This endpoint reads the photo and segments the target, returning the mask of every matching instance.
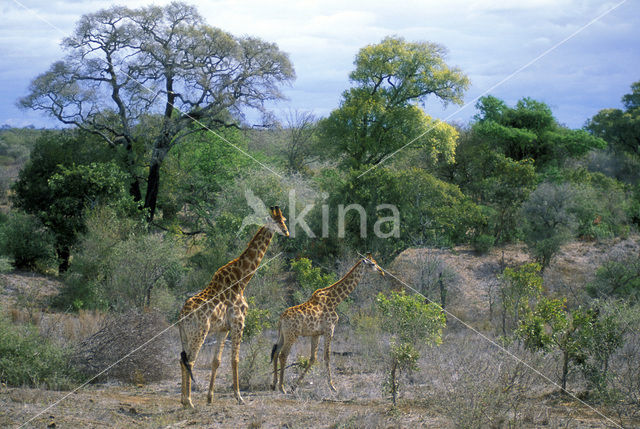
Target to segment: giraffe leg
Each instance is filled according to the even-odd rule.
[[[217,370],[220,364],[226,338],[228,334],[228,331],[217,332],[216,338],[217,344],[217,349],[213,356],[212,363],[212,369],[210,383],[207,398],[207,402],[210,403],[212,402],[214,395],[214,386],[216,375]]]
[[[239,358],[239,353],[240,345],[242,337],[242,329],[237,329],[232,332],[232,359],[231,363],[232,367],[232,375],[234,395],[236,399],[240,405],[244,404],[244,401],[240,394],[239,389],[239,376],[238,372]]]
[[[271,385],[271,389],[275,391],[276,387],[278,379],[278,360],[280,353],[281,352],[276,349],[274,352],[272,359],[273,363],[273,381]]]
[[[292,387],[292,390],[294,390],[298,387],[302,380],[316,360],[317,356],[318,345],[319,339],[319,335],[315,335],[311,337],[311,352],[309,361],[308,365],[300,375],[295,383]]]
[[[181,370],[182,374],[181,395],[181,401],[182,405],[186,408],[194,408],[190,395],[191,391],[191,379],[187,369],[184,364],[182,360],[180,360]]]
[[[325,335],[324,358],[326,367],[327,374],[327,378],[330,389],[335,392],[336,389],[332,382],[331,370],[330,365],[331,343],[333,335],[333,329],[329,330]]]
[[[181,390],[181,403],[186,408],[194,408],[191,398],[192,372],[198,354],[203,344],[209,329],[209,320],[202,321],[196,318],[185,318],[179,328],[181,336],[182,347],[185,354],[185,359],[180,359],[182,377]]]
[[[285,342],[279,355],[280,367],[279,392],[286,393],[284,386],[284,373],[287,359],[291,349],[292,343],[288,342]]]

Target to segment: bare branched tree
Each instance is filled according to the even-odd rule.
[[[237,126],[247,108],[264,111],[265,101],[284,98],[278,87],[294,78],[294,71],[287,55],[274,44],[252,37],[237,37],[206,24],[195,8],[180,2],[175,2],[163,7],[151,6],[134,9],[118,6],[85,15],[80,19],[72,36],[63,40],[62,46],[68,53],[64,59],[55,63],[32,82],[28,95],[18,102],[24,107],[46,112],[64,124],[73,125],[98,135],[114,148],[124,147],[133,181],[130,192],[138,200],[142,200],[141,179],[135,173],[136,162],[134,148],[136,142],[151,143],[144,204],[153,219],[159,187],[160,168],[168,152],[188,135],[210,129]]]

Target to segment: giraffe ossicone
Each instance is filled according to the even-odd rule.
[[[270,207],[270,216],[266,224],[259,229],[240,256],[217,270],[207,287],[197,294],[187,299],[180,313],[178,325],[182,346],[180,361],[182,375],[181,402],[183,406],[193,408],[191,397],[191,383],[194,379],[192,371],[195,361],[208,333],[213,332],[217,333],[216,348],[212,361],[212,370],[207,399],[210,404],[213,399],[215,379],[227,335],[231,334],[232,349],[231,356],[232,375],[234,395],[239,404],[244,403],[239,391],[238,376],[239,349],[244,327],[244,322],[248,306],[244,296],[244,290],[259,266],[275,233],[285,236],[290,236],[280,207]]]
[[[299,336],[311,336],[311,352],[309,363],[293,385],[293,390],[298,386],[310,368],[316,361],[319,337],[323,335],[325,340],[324,349],[324,357],[328,383],[331,390],[336,391],[332,379],[330,365],[331,343],[338,318],[336,307],[341,302],[353,291],[362,278],[367,269],[377,272],[384,277],[384,272],[378,265],[369,252],[366,257],[359,259],[351,269],[337,282],[327,287],[316,290],[306,302],[286,309],[280,317],[278,327],[278,342],[272,347],[271,358],[273,365],[273,382],[271,387],[274,391],[277,385],[281,393],[285,393],[284,384],[284,372],[288,356],[293,345]],[[280,363],[279,378],[278,384],[278,362]]]

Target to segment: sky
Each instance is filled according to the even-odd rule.
[[[425,111],[433,117],[460,124],[468,123],[476,112],[474,106],[478,96],[491,94],[512,105],[525,96],[548,103],[559,122],[571,128],[579,128],[600,109],[621,106],[620,99],[640,77],[640,0],[567,0],[473,1],[451,0],[396,1],[304,0],[262,1],[250,0],[201,0],[195,4],[207,23],[238,36],[256,36],[276,44],[290,56],[298,78],[283,90],[288,99],[270,106],[280,118],[292,111],[309,111],[322,118],[339,106],[342,92],[351,86],[348,77],[358,50],[367,45],[377,43],[387,36],[400,36],[409,41],[427,41],[442,44],[448,51],[446,62],[461,69],[470,79],[471,85],[465,96],[465,106],[450,105],[445,109],[435,96],[427,100]],[[169,1],[39,0],[0,0],[0,125],[50,127],[59,125],[40,112],[26,111],[16,108],[16,101],[27,94],[29,83],[65,55],[59,45],[62,39],[72,33],[76,22],[82,16],[119,3],[135,8],[151,4],[163,5]]]

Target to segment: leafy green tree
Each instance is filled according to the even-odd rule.
[[[596,271],[595,279],[590,282],[586,288],[587,292],[592,296],[598,298],[607,298],[612,297],[635,303],[640,300],[640,258],[636,255],[622,255],[617,257],[613,257],[604,262]]]
[[[444,313],[438,305],[431,303],[425,303],[423,298],[418,295],[407,295],[403,293],[393,292],[388,297],[380,292],[376,299],[376,306],[381,316],[382,322],[381,327],[384,332],[391,334],[390,349],[390,360],[387,380],[385,384],[392,395],[393,404],[396,405],[399,391],[399,377],[401,372],[410,372],[416,369],[421,349],[427,345],[439,345],[442,341],[442,330],[446,324]]]
[[[129,211],[134,211],[134,207],[126,196],[128,175],[115,164],[113,152],[99,143],[96,138],[86,133],[70,131],[58,132],[46,131],[36,141],[29,160],[19,174],[18,179],[12,186],[13,193],[12,200],[14,206],[36,216],[55,236],[55,245],[59,260],[61,272],[67,269],[71,247],[75,242],[78,233],[83,231],[83,211],[86,205],[94,205],[99,202],[121,203],[127,206]]]
[[[56,251],[61,261],[59,269],[63,273],[68,267],[71,248],[76,242],[79,234],[86,231],[84,212],[86,208],[111,203],[116,207],[121,208],[123,214],[133,215],[136,211],[136,207],[129,195],[125,185],[126,174],[113,163],[94,163],[87,165],[82,165],[70,168],[62,168],[48,180],[53,202],[47,211],[39,214],[46,226],[56,234]]]
[[[436,245],[445,246],[468,241],[470,231],[483,225],[484,219],[477,205],[462,193],[457,186],[442,181],[422,169],[398,169],[383,167],[378,167],[359,179],[360,170],[352,171],[344,176],[334,177],[322,186],[331,191],[329,198],[326,202],[333,212],[329,216],[335,216],[339,211],[341,205],[344,210],[344,231],[336,222],[330,223],[329,237],[326,241],[333,249],[344,245],[356,249],[368,249],[379,254],[384,258],[390,258],[410,246]],[[345,210],[351,203],[361,206],[364,210]],[[392,220],[395,214],[400,222]]]
[[[475,117],[477,122],[473,126],[473,131],[481,138],[510,158],[517,161],[528,159],[533,159],[538,167],[551,163],[560,163],[564,158],[580,156],[594,149],[607,147],[605,141],[582,130],[572,130],[559,125],[553,115],[550,108],[544,103],[526,97],[518,101],[515,107],[508,107],[503,101],[491,96],[485,96],[480,99],[476,105],[479,112]]]
[[[264,111],[264,102],[282,98],[279,86],[290,81],[295,75],[287,55],[274,44],[252,37],[237,37],[206,24],[193,6],[178,2],[163,6],[151,6],[134,9],[117,6],[82,16],[72,36],[64,39],[62,45],[68,54],[33,81],[28,95],[19,102],[25,107],[43,111],[65,124],[74,125],[100,136],[109,146],[122,149],[127,153],[128,171],[134,180],[131,191],[135,199],[142,199],[141,180],[134,174],[137,167],[135,147],[150,143],[144,204],[152,221],[155,212],[160,183],[160,169],[168,153],[188,135],[214,129],[236,125],[246,108]]]
[[[40,220],[36,217],[16,210],[12,212],[6,221],[0,225],[0,255],[5,255],[10,257],[12,265],[16,268],[21,269],[33,269],[37,268],[39,264],[47,265],[47,263],[55,259],[55,254],[54,247],[55,239],[52,233],[46,229]]]
[[[576,220],[573,211],[574,205],[575,191],[569,184],[553,184],[545,182],[540,185],[530,196],[528,200],[522,205],[522,215],[524,219],[524,227],[525,241],[531,254],[540,264],[543,270],[549,265],[553,257],[559,250],[561,246],[574,235]]]
[[[582,366],[583,370],[589,381],[597,387],[606,379],[609,358],[617,348],[622,345],[622,332],[614,314],[600,315],[599,311],[594,308],[578,308],[572,311],[566,309],[565,300],[553,299],[543,297],[538,302],[535,308],[524,317],[516,333],[523,340],[526,347],[532,350],[541,350],[547,352],[557,348],[562,354],[562,363],[561,384],[562,390],[566,392],[567,377],[571,365]]]
[[[401,38],[388,37],[378,44],[366,46],[360,50],[355,59],[355,69],[349,76],[355,86],[344,92],[340,107],[332,112],[329,117],[320,122],[321,133],[334,154],[341,157],[344,165],[355,168],[378,163],[398,149],[410,143],[424,148],[434,155],[439,154],[453,160],[456,132],[452,127],[429,117],[418,107],[425,104],[428,96],[433,95],[446,104],[450,102],[461,104],[463,93],[469,85],[469,80],[459,69],[448,66],[444,60],[447,51],[442,46],[427,42],[408,42]]]
[[[507,336],[507,327],[516,327],[520,321],[521,316],[527,312],[535,301],[542,295],[542,276],[540,275],[541,267],[538,263],[532,263],[523,265],[516,269],[506,268],[500,278],[501,281],[498,293],[501,305],[501,322],[503,335]]]
[[[631,93],[627,94],[622,97],[622,101],[625,108],[624,110],[612,108],[600,110],[596,115],[587,122],[585,128],[594,135],[600,137],[610,143],[615,151],[623,151],[632,153],[636,155],[640,155],[640,81],[631,84]]]
[[[181,232],[195,233],[204,231],[219,214],[219,200],[225,192],[243,172],[253,169],[253,162],[237,150],[247,150],[247,143],[240,130],[233,129],[220,130],[218,136],[210,134],[195,134],[185,138],[183,142],[173,149],[172,155],[163,162],[162,173],[164,178],[163,189],[159,195],[158,206],[162,211],[162,225],[173,230],[179,228]],[[231,142],[235,147],[230,146],[227,142]]]

